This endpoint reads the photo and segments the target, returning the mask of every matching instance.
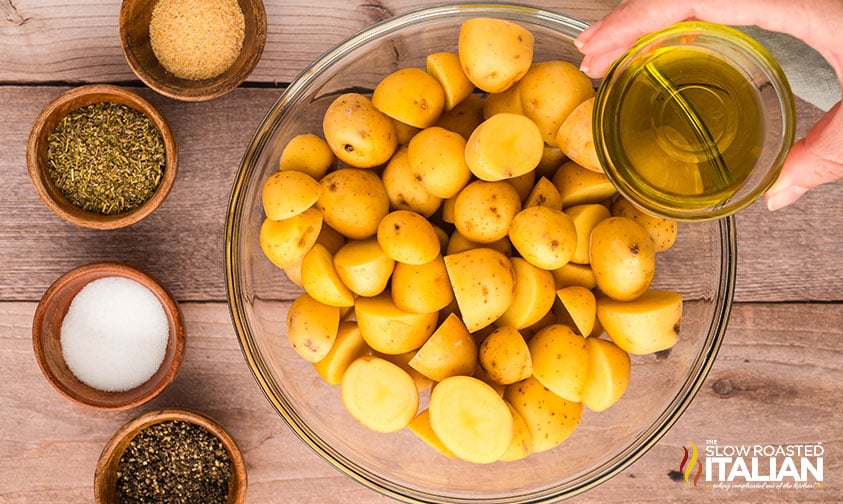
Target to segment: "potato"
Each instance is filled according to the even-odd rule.
[[[379,222],[389,212],[389,199],[381,179],[371,171],[353,168],[342,168],[328,174],[320,180],[324,190],[317,203],[317,207],[322,213],[327,224],[346,237],[354,239],[364,239],[376,234]]]
[[[454,314],[450,314],[417,351],[414,357],[409,361],[409,365],[425,376],[436,382],[440,382],[449,376],[466,375],[472,375],[477,365],[478,352],[476,343],[460,318]]]
[[[520,91],[517,83],[502,92],[488,94],[484,102],[483,111],[483,118],[487,119],[498,113],[510,113],[523,115],[523,108],[521,104]]]
[[[391,118],[395,126],[397,137],[398,147],[406,147],[414,135],[418,133],[421,129]]]
[[[454,299],[443,257],[439,254],[434,260],[424,264],[414,265],[403,263],[396,263],[392,276],[390,291],[394,304],[400,309],[407,312],[424,313],[436,312],[448,306]]]
[[[427,128],[435,123],[444,109],[445,105],[445,93],[442,87],[435,77],[421,69],[412,67],[406,67],[395,71],[387,76],[378,83],[372,94],[372,105],[386,115],[411,126],[419,128]]]
[[[527,343],[522,335],[514,326],[499,326],[487,336],[480,345],[479,354],[479,363],[490,380],[496,384],[507,385],[527,378],[532,375],[533,369],[531,357]]]
[[[545,177],[540,177],[531,190],[523,205],[524,208],[535,206],[545,206],[559,211],[563,210],[562,199],[557,187]]]
[[[289,341],[295,351],[308,362],[317,362],[324,358],[330,351],[337,337],[340,317],[340,309],[320,303],[304,292],[291,304],[286,317],[286,333]]]
[[[444,110],[449,111],[471,95],[474,90],[474,86],[463,71],[458,53],[444,51],[430,54],[426,57],[425,65],[426,71],[438,81],[444,91],[445,103]]]
[[[314,205],[321,194],[323,189],[319,182],[306,173],[295,171],[277,171],[265,180],[262,189],[262,205],[266,217],[275,220],[281,220],[292,217],[301,213]]]
[[[375,353],[375,355],[384,359],[397,365],[403,370],[408,373],[415,383],[418,393],[422,393],[431,388],[433,381],[429,378],[423,375],[409,365],[410,360],[416,355],[416,349],[408,352],[397,354],[391,354]]]
[[[507,325],[520,329],[533,325],[544,317],[550,310],[556,297],[555,282],[551,272],[537,267],[520,257],[512,257],[511,261],[515,272],[515,289],[512,302],[502,316],[497,321],[497,325]]]
[[[536,267],[551,270],[559,268],[569,261],[577,246],[577,236],[575,227],[570,217],[563,212],[542,206],[533,206],[522,210],[516,214],[512,221],[508,234],[511,242],[521,256]]]
[[[355,294],[368,297],[375,296],[383,292],[387,285],[395,266],[395,261],[387,256],[375,238],[370,238],[365,240],[353,240],[346,243],[335,253],[333,258],[334,266],[339,277],[346,286]]]
[[[566,400],[556,395],[538,381],[536,377],[532,376],[524,380],[507,386],[504,398],[521,416],[530,430],[532,443],[531,452],[543,452],[559,445],[572,434],[581,419],[583,407],[581,403]]]
[[[437,313],[411,313],[398,309],[394,304],[389,293],[383,293],[374,297],[360,297],[355,301],[354,311],[362,337],[373,350],[386,354],[400,354],[418,349],[424,344],[437,327],[438,318]]]
[[[558,60],[534,62],[519,83],[520,94],[524,115],[530,118],[538,125],[544,142],[551,146],[557,146],[557,133],[563,122],[578,105],[595,94],[592,82],[578,67],[566,61]]]
[[[476,128],[468,139],[465,148],[465,159],[472,174],[481,180],[494,181],[517,177],[535,169],[541,160],[544,148],[543,141],[538,126],[526,116],[510,113],[498,113],[487,119]]]
[[[603,173],[603,169],[597,156],[592,129],[592,116],[595,98],[591,97],[578,105],[566,118],[562,123],[556,135],[557,144],[567,157],[581,166],[594,172]]]
[[[335,268],[332,255],[324,245],[315,243],[302,260],[301,273],[302,286],[309,295],[318,301],[330,306],[345,307],[353,306],[355,297],[353,292],[343,283]]]
[[[596,281],[592,270],[589,265],[582,265],[570,262],[560,268],[552,270],[557,290],[572,285],[580,285],[590,290],[596,288]]]
[[[507,403],[513,418],[513,438],[507,450],[498,460],[501,461],[513,461],[523,459],[532,453],[532,435],[529,428],[524,420],[511,404]]]
[[[544,177],[551,179],[558,169],[566,159],[565,154],[557,147],[545,145],[543,151],[542,159],[536,169],[537,177]]]
[[[476,248],[491,248],[500,252],[507,256],[512,256],[512,246],[507,236],[493,242],[487,243],[480,243],[469,240],[456,229],[449,238],[446,248],[446,255],[460,252]]]
[[[259,233],[259,242],[264,255],[275,265],[282,269],[292,266],[301,261],[316,241],[319,235],[323,222],[322,214],[313,207],[303,212],[290,218],[278,221],[267,218],[263,221]]]
[[[454,205],[454,225],[459,232],[469,240],[479,243],[491,243],[506,237],[514,217],[521,209],[521,200],[515,188],[505,181],[490,182],[479,180],[470,183],[457,195]]]
[[[682,312],[682,296],[675,292],[651,289],[632,301],[619,301],[606,297],[599,297],[597,303],[597,316],[605,331],[618,347],[632,354],[647,354],[669,349],[678,342]]]
[[[386,255],[397,262],[415,265],[425,264],[435,259],[440,253],[441,249],[439,239],[432,224],[422,216],[414,212],[406,210],[397,210],[387,214],[380,222],[377,231],[377,240]]]
[[[418,412],[419,399],[415,385],[407,373],[394,364],[375,356],[364,356],[356,359],[348,366],[340,384],[342,401],[352,417],[368,428],[378,432],[394,432],[407,427]]]
[[[535,185],[535,171],[532,170],[519,176],[506,179],[506,182],[510,183],[517,191],[522,202],[526,200]]]
[[[448,274],[462,318],[470,332],[474,332],[490,325],[504,313],[511,303],[514,296],[515,273],[511,261],[504,254],[489,248],[479,248],[445,256],[444,260]]]
[[[410,166],[408,148],[401,148],[393,156],[382,172],[381,179],[388,197],[390,208],[396,210],[410,210],[428,218],[435,214],[442,204],[442,198],[433,195],[418,181]]]
[[[477,17],[466,20],[461,26],[458,38],[458,53],[464,72],[475,86],[488,93],[498,93],[504,91],[521,79],[529,69],[533,59],[534,38],[528,30],[515,23],[501,19],[486,17]]]
[[[361,168],[372,168],[387,162],[397,148],[398,138],[394,122],[386,115],[379,111],[367,97],[357,93],[347,93],[336,98],[329,106],[323,118],[323,130],[326,141],[335,156],[352,167]]]
[[[441,454],[449,458],[454,458],[453,452],[446,447],[437,436],[430,425],[430,420],[429,409],[424,409],[408,424],[408,429],[420,439]]]
[[[646,229],[653,241],[656,252],[661,252],[669,249],[675,242],[678,232],[678,227],[676,222],[672,220],[655,216],[648,213],[634,206],[630,201],[622,197],[618,197],[613,203],[611,209],[612,215],[629,218],[641,225]]]
[[[336,168],[337,159],[325,140],[313,133],[305,133],[294,136],[285,146],[280,155],[279,166],[279,171],[296,171],[306,173],[316,180],[320,179],[329,171]]]
[[[600,412],[604,411],[620,399],[626,390],[630,380],[630,359],[628,354],[611,341],[595,338],[588,338],[586,342],[589,360],[588,371],[585,383],[581,396],[583,405],[593,411]]]
[[[635,221],[622,217],[610,217],[596,224],[591,232],[590,251],[590,263],[598,287],[607,296],[622,301],[632,300],[644,293],[649,287],[654,276],[656,263],[654,244],[647,231]]]
[[[458,134],[440,127],[434,126],[421,131],[413,137],[408,146],[408,160],[412,175],[423,188],[433,195],[440,198],[450,198],[456,195],[470,180],[471,174],[464,155],[466,140]]]
[[[512,415],[505,401],[496,393],[492,387],[478,379],[467,376],[452,376],[436,384],[432,389],[429,407],[431,428],[444,445],[459,458],[471,462],[480,464],[496,462],[508,449],[514,435]]]
[[[559,191],[562,198],[563,208],[585,203],[600,203],[617,193],[617,189],[605,174],[597,173],[582,167],[571,161],[565,161],[554,174],[552,181]]]
[[[581,204],[568,207],[564,211],[573,221],[577,236],[577,246],[570,260],[575,263],[580,264],[588,264],[590,261],[589,252],[589,248],[591,232],[597,223],[610,217],[611,213],[607,207],[601,204],[593,203],[588,204]]]
[[[596,313],[596,299],[594,294],[590,289],[580,286],[569,286],[556,291],[556,295],[570,316],[576,328],[582,336],[587,337],[591,335],[595,325]]]
[[[441,114],[439,119],[434,125],[448,130],[457,133],[465,139],[469,138],[474,129],[484,121],[483,112],[484,101],[478,94],[471,94],[465,99],[450,110],[446,110]]]
[[[588,355],[585,338],[581,335],[575,333],[571,327],[563,324],[553,324],[536,333],[530,340],[528,344],[533,365],[533,376],[541,383],[556,395],[573,402],[580,402],[588,370]]]
[[[318,374],[330,385],[339,385],[345,371],[353,360],[371,351],[360,333],[355,321],[344,321],[339,324],[337,335],[331,349],[327,355],[313,365]]]
[[[346,238],[328,225],[323,223],[319,234],[317,238],[316,243],[322,244],[331,254],[335,254],[346,242]]]

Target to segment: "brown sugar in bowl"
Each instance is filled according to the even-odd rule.
[[[174,379],[183,361],[185,348],[185,336],[183,316],[177,303],[168,290],[149,274],[126,264],[114,262],[99,262],[85,265],[69,271],[60,277],[50,286],[42,297],[35,311],[32,327],[33,350],[37,361],[45,377],[56,390],[71,401],[94,409],[118,411],[134,408],[150,401],[161,393]],[[69,368],[63,357],[60,336],[62,322],[76,294],[87,284],[98,278],[117,276],[135,280],[149,289],[160,302],[167,317],[169,332],[164,358],[158,370],[144,383],[130,390],[115,392],[99,390],[80,381]]]
[[[156,1],[144,0],[123,0],[119,17],[119,30],[122,49],[128,64],[137,77],[148,86],[164,96],[184,101],[201,101],[215,99],[228,93],[244,82],[254,69],[262,55],[266,40],[267,22],[264,4],[261,0],[237,0],[244,17],[244,37],[240,53],[231,66],[221,74],[209,79],[195,80],[181,78],[168,71],[158,60],[153,50],[150,40],[149,27]]]
[[[27,165],[31,181],[38,195],[51,210],[66,221],[82,227],[101,230],[110,230],[126,227],[136,223],[148,216],[161,205],[174,185],[178,167],[178,152],[176,142],[171,130],[163,115],[141,96],[117,86],[105,84],[93,84],[78,87],[63,93],[45,107],[37,118],[30,133],[27,146]],[[166,160],[162,178],[156,190],[145,203],[130,211],[111,215],[90,212],[76,206],[63,195],[50,176],[48,166],[49,137],[61,120],[68,114],[83,107],[101,102],[108,102],[124,105],[144,114],[156,127],[163,140]]]

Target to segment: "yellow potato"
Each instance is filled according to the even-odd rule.
[[[580,286],[569,286],[556,291],[556,295],[570,316],[576,328],[582,336],[587,337],[592,334],[595,325],[596,315],[596,299],[594,294],[590,289]]]
[[[511,303],[514,296],[515,273],[511,261],[504,254],[489,248],[477,248],[444,257],[446,268],[462,318],[470,332],[474,332],[490,325],[504,313]]]
[[[259,232],[259,241],[264,255],[275,265],[282,269],[292,266],[301,261],[316,241],[319,235],[323,222],[322,214],[317,209],[311,208],[290,218],[278,221],[266,218],[263,222]]]
[[[450,237],[446,246],[446,255],[452,254],[476,248],[491,248],[500,252],[507,256],[511,256],[512,252],[512,247],[509,239],[505,237],[490,243],[483,243],[472,241],[463,236],[458,230],[454,230]]]
[[[295,351],[308,362],[317,362],[324,358],[330,351],[337,337],[340,318],[340,309],[320,303],[305,293],[299,296],[290,306],[286,319],[286,333],[289,341]]]
[[[532,443],[531,449],[534,453],[546,451],[559,445],[572,434],[581,419],[583,407],[581,403],[566,400],[556,395],[539,382],[536,377],[532,376],[524,380],[507,386],[504,398],[521,416],[530,430]]]
[[[617,189],[605,174],[592,171],[582,167],[571,161],[566,161],[559,168],[553,176],[552,181],[562,195],[563,208],[585,203],[600,203],[617,193]]]
[[[544,148],[544,144],[538,126],[531,120],[523,115],[508,113],[498,113],[487,119],[476,128],[468,139],[465,149],[465,159],[472,174],[481,180],[494,181],[517,177],[535,169],[541,160]]]
[[[519,329],[533,325],[544,317],[552,308],[556,295],[555,283],[552,273],[548,270],[536,267],[521,257],[512,257],[511,261],[515,272],[515,289],[513,299],[506,311],[497,321],[497,325],[507,325]]]
[[[676,222],[672,220],[655,216],[648,213],[634,206],[630,201],[623,197],[619,197],[613,202],[611,210],[612,215],[629,218],[641,225],[645,228],[653,240],[656,252],[665,251],[672,247],[677,237],[678,231],[678,227]]]
[[[319,182],[306,173],[288,170],[275,172],[265,181],[262,187],[262,205],[265,215],[269,218],[275,220],[281,220],[295,216],[312,207],[320,197],[323,189]]]
[[[501,385],[506,385],[520,381],[532,375],[533,369],[531,357],[527,343],[521,333],[515,328],[511,326],[499,326],[487,336],[480,345],[479,354],[479,362],[489,379],[494,383]]]
[[[473,374],[477,365],[478,352],[476,343],[460,318],[454,314],[450,314],[417,351],[414,357],[409,361],[409,365],[425,376],[436,382],[440,382],[449,376],[465,375],[469,376]]]
[[[433,385],[433,381],[429,378],[423,375],[409,365],[410,360],[415,356],[416,351],[414,350],[408,352],[397,354],[390,354],[376,353],[374,354],[397,365],[403,370],[408,373],[413,380],[419,393],[425,392],[427,390]]]
[[[302,260],[301,271],[302,286],[309,295],[318,301],[329,306],[346,307],[354,306],[354,294],[343,282],[339,276],[334,265],[333,256],[327,248],[319,243],[315,243]]]
[[[596,281],[590,266],[588,264],[583,265],[570,262],[559,268],[552,271],[555,282],[556,288],[560,289],[568,286],[579,285],[589,289],[596,287]]]
[[[317,238],[316,243],[322,244],[331,254],[335,254],[345,243],[346,241],[345,237],[328,225],[323,223],[319,234]]]
[[[422,216],[409,210],[396,210],[386,215],[380,222],[377,231],[377,240],[387,256],[396,261],[407,264],[418,265],[424,264],[434,260],[440,254],[441,248],[439,239],[432,224]]]
[[[421,69],[412,67],[407,67],[395,71],[387,76],[378,83],[373,92],[371,101],[376,108],[386,115],[411,126],[419,128],[427,128],[435,123],[444,109],[445,105],[445,93],[442,87],[435,77]]]
[[[478,94],[471,94],[452,109],[443,112],[438,120],[434,125],[448,130],[457,133],[465,139],[469,138],[474,129],[484,121],[483,112],[484,101]]]
[[[397,120],[393,119],[394,124],[396,129],[398,146],[401,147],[406,147],[414,135],[418,133],[422,129],[407,124]]]
[[[595,94],[592,82],[578,67],[566,61],[558,60],[534,62],[519,83],[520,95],[524,114],[538,125],[544,142],[551,146],[557,146],[557,133],[563,122],[578,105]]]
[[[579,104],[566,118],[562,123],[556,135],[557,144],[567,157],[581,166],[588,169],[603,174],[603,169],[597,156],[592,129],[592,115],[595,98],[592,97]]]
[[[454,207],[456,199],[456,195],[455,197],[444,199],[441,206],[440,219],[445,223],[454,224]]]
[[[354,239],[363,239],[375,235],[379,222],[389,212],[389,199],[381,179],[372,171],[353,168],[342,168],[328,174],[320,180],[324,190],[317,203],[317,207],[322,213],[327,224],[346,237]]]
[[[587,264],[590,262],[589,251],[590,238],[592,229],[601,221],[606,219],[611,216],[609,209],[605,205],[594,203],[587,203],[568,207],[564,211],[572,220],[576,229],[577,239],[577,246],[570,260],[575,263],[580,264]]]
[[[375,238],[371,238],[364,240],[352,240],[343,245],[334,255],[333,260],[336,271],[343,284],[356,294],[369,297],[377,295],[384,291],[394,269],[395,261],[388,257],[380,246]]]
[[[299,261],[282,269],[289,280],[294,283],[297,287],[303,288],[303,283],[301,277],[301,271],[302,261]]]
[[[600,297],[597,302],[597,313],[598,319],[606,332],[615,344],[623,350],[632,354],[648,354],[672,348],[678,341],[682,314],[682,297],[679,293],[668,291],[651,289],[632,301],[619,301],[606,297]]]
[[[517,213],[512,220],[508,235],[512,244],[522,257],[535,266],[549,270],[553,270],[561,267],[569,261],[577,246],[577,236],[575,227],[570,217],[563,212],[542,206],[532,206],[524,209]]]
[[[411,313],[398,309],[394,304],[389,293],[383,293],[374,297],[358,297],[355,303],[354,311],[362,337],[373,350],[386,354],[400,354],[416,350],[424,344],[437,327],[438,318],[437,313]]]
[[[466,140],[459,134],[437,126],[424,129],[414,136],[408,146],[408,160],[412,175],[423,188],[433,195],[440,198],[452,198],[470,181],[471,173],[464,156]]]
[[[553,393],[572,402],[581,402],[581,395],[587,375],[588,367],[588,355],[585,337],[575,333],[571,327],[563,324],[553,324],[541,330],[532,337],[528,343],[533,364],[533,376]]]
[[[508,406],[492,387],[480,380],[469,376],[452,376],[436,384],[432,389],[429,406],[431,427],[436,435],[448,449],[461,459],[479,464],[496,462],[508,449],[514,436],[513,419]]]
[[[524,420],[513,406],[508,403],[507,404],[513,417],[513,437],[510,445],[507,450],[498,460],[501,461],[513,461],[523,459],[532,453],[532,435],[529,428]]]
[[[516,189],[506,181],[490,182],[480,180],[469,183],[456,197],[453,216],[456,229],[468,240],[480,243],[491,243],[506,237],[514,217],[521,209],[521,200]]]
[[[413,211],[427,217],[431,217],[440,207],[442,203],[442,198],[433,195],[417,180],[410,166],[408,148],[401,148],[393,156],[382,172],[381,178],[389,200],[390,208]]]
[[[561,195],[555,185],[546,178],[542,176],[534,185],[524,203],[524,208],[535,206],[544,206],[556,210],[561,211],[563,208]]]
[[[511,113],[523,115],[523,108],[521,104],[520,92],[518,83],[501,92],[488,94],[484,102],[483,111],[483,118],[487,119],[498,113]]]
[[[390,292],[395,305],[403,311],[421,313],[436,312],[448,306],[453,300],[453,291],[450,285],[443,257],[439,255],[432,261],[419,265],[396,263],[392,275]]]
[[[348,366],[340,384],[342,401],[353,418],[365,426],[377,432],[394,432],[407,427],[418,412],[419,399],[415,385],[409,375],[393,363],[374,356],[364,356],[356,359]]]
[[[628,354],[611,341],[595,338],[590,338],[586,340],[588,350],[589,362],[587,377],[581,396],[583,405],[593,411],[601,412],[607,409],[621,398],[628,386],[630,379],[630,359]]]
[[[449,458],[453,458],[454,454],[438,438],[430,425],[430,419],[429,410],[425,409],[418,414],[408,425],[408,429],[420,439],[441,454]]]
[[[352,167],[363,168],[372,168],[387,162],[398,146],[398,137],[394,122],[386,115],[379,111],[367,97],[357,93],[347,93],[338,97],[330,104],[323,117],[323,130],[325,139],[335,156]]]
[[[545,145],[544,147],[542,159],[536,169],[537,177],[544,177],[551,179],[558,169],[566,159],[565,154],[557,147]]]
[[[601,221],[592,229],[590,244],[590,263],[597,285],[603,293],[612,298],[622,301],[632,300],[644,293],[649,287],[654,276],[656,262],[654,244],[647,231],[635,221],[622,217],[610,217]]]
[[[336,340],[328,354],[319,361],[314,363],[314,367],[318,374],[330,385],[339,385],[346,369],[355,359],[371,351],[360,334],[356,322],[350,321],[344,321],[339,324]]]
[[[439,83],[444,91],[445,103],[444,110],[448,111],[453,109],[457,105],[470,96],[474,90],[474,86],[463,71],[458,53],[444,51],[430,54],[426,58],[425,65],[426,71],[434,77]]]
[[[291,170],[306,173],[316,180],[320,179],[329,171],[336,168],[337,160],[326,141],[322,138],[312,133],[295,135],[285,146],[281,153],[279,161],[279,171]]]
[[[475,86],[488,93],[498,93],[506,90],[520,79],[529,69],[532,62],[534,43],[534,37],[528,30],[517,24],[506,20],[488,17],[477,17],[465,21],[461,26],[458,38],[458,54],[465,73]]]
[[[510,183],[517,191],[522,202],[526,200],[535,185],[536,174],[534,170],[532,170],[516,177],[506,179],[506,182]]]

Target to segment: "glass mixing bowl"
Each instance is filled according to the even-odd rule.
[[[406,430],[389,434],[374,433],[352,419],[341,403],[339,388],[325,383],[308,363],[292,349],[284,333],[287,307],[302,291],[264,257],[257,238],[262,220],[261,190],[264,180],[278,168],[281,149],[292,136],[307,132],[321,134],[321,115],[335,97],[349,90],[370,91],[382,77],[401,67],[423,67],[426,54],[455,49],[460,23],[477,15],[509,19],[529,29],[535,37],[535,60],[564,59],[579,64],[580,56],[572,41],[588,25],[562,14],[516,5],[488,4],[458,4],[415,10],[377,24],[340,43],[304,70],[282,95],[263,120],[244,155],[232,191],[225,232],[226,282],[232,320],[245,357],[261,390],[296,435],[335,468],[376,491],[407,502],[544,502],[579,494],[611,478],[638,459],[668,431],[691,402],[710,370],[723,338],[731,306],[735,277],[736,251],[734,222],[731,218],[679,225],[679,236],[673,248],[659,254],[654,287],[676,290],[684,295],[684,314],[680,342],[671,350],[653,355],[632,357],[632,379],[624,398],[601,414],[586,411],[575,433],[558,447],[517,461],[478,465],[443,457]]]

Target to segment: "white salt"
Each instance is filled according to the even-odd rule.
[[[164,359],[169,333],[167,316],[158,298],[145,286],[134,280],[123,277],[113,276],[94,280],[81,289],[72,301],[62,323],[60,337],[64,359],[72,373],[82,382],[94,388],[105,391],[125,391],[141,385],[156,373]]]

